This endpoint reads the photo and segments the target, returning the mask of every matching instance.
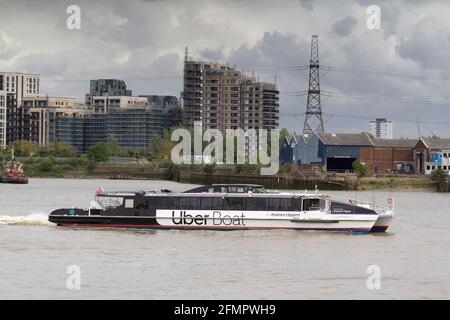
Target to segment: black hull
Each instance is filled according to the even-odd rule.
[[[97,226],[101,227],[124,226],[141,226],[145,227],[156,226],[154,227],[160,226],[157,222],[155,218],[151,217],[119,217],[97,216],[55,216],[49,215],[49,222],[55,223],[59,226]]]
[[[116,217],[94,216],[55,216],[49,215],[49,221],[56,224],[60,227],[87,228],[112,228],[147,229],[151,229],[155,230],[159,229],[168,230],[221,230],[241,230],[258,229],[260,228],[255,228],[237,227],[233,228],[229,227],[224,228],[218,227],[183,226],[165,226],[158,223],[154,217],[135,217],[131,218],[127,217]]]
[[[0,177],[0,183],[20,184],[28,184],[28,178],[26,177]]]

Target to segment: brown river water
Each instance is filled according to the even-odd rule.
[[[383,234],[355,234],[309,231],[276,230],[252,231],[146,231],[103,229],[68,229],[57,227],[47,222],[47,216],[52,210],[62,207],[87,207],[98,187],[113,191],[150,190],[163,187],[181,191],[193,186],[165,181],[129,181],[50,179],[31,179],[29,185],[12,185],[0,184],[0,299],[250,299],[446,299],[450,299],[450,195],[424,192],[393,192],[397,216],[388,232]],[[386,203],[390,192],[323,192],[348,198]],[[74,289],[68,285],[68,266],[78,266],[79,286]],[[373,265],[378,271],[378,287],[368,286]]]

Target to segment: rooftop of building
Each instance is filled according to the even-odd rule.
[[[434,138],[421,138],[421,139],[426,146],[431,149],[450,149],[450,139]]]
[[[0,71],[0,74],[12,74],[17,75],[34,76],[40,76],[40,74],[32,73],[16,72],[4,71]]]
[[[387,139],[373,138],[370,140],[372,140],[374,147],[378,147],[383,148],[381,147],[392,148],[413,148],[417,145],[418,139]]]
[[[352,146],[371,146],[372,143],[368,135],[364,133],[357,134],[339,133],[323,133],[325,134],[320,134],[320,138],[322,142],[326,145],[331,145]]]
[[[25,100],[39,99],[40,100],[53,99],[70,100],[75,100],[77,99],[72,97],[68,97],[50,96],[31,96],[33,97],[28,96],[23,98]]]

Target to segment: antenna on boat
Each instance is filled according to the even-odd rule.
[[[372,205],[375,210],[375,197],[374,188],[373,184],[371,184],[372,198]]]

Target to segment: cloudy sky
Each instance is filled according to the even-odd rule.
[[[329,70],[321,69],[321,88],[325,94],[322,98],[326,132],[359,132],[368,130],[368,118],[385,117],[395,121],[395,137],[418,137],[418,126],[422,135],[436,135],[450,137],[450,3],[446,1],[355,0],[351,1],[291,0],[270,1],[266,0],[185,0],[181,1],[161,0],[50,1],[0,0],[0,71],[32,72],[41,74],[41,94],[74,97],[80,100],[89,89],[89,79],[102,78],[124,78],[134,94],[167,94],[179,96],[182,89],[182,66],[185,46],[189,47],[190,55],[196,58],[216,60],[233,65],[250,73],[254,70],[262,80],[273,81],[276,77],[280,95],[281,125],[299,133],[303,127],[303,113],[306,107],[305,96],[295,96],[289,93],[307,90],[308,71],[292,70],[297,66],[308,65],[311,35],[319,35],[320,64]],[[74,4],[81,8],[81,30],[71,30],[66,27],[67,7]],[[381,11],[381,28],[372,30],[367,27],[369,5],[378,5]]]

